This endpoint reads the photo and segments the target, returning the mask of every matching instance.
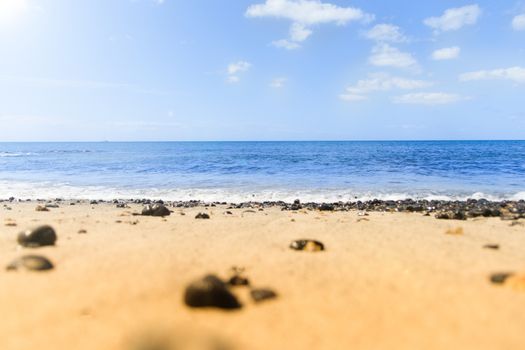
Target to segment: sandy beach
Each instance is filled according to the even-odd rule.
[[[44,255],[55,265],[50,271],[0,271],[0,290],[0,349],[130,349],[518,349],[525,349],[525,291],[518,282],[495,285],[488,280],[491,273],[504,272],[525,273],[525,219],[508,221],[497,218],[478,218],[465,220],[441,220],[418,213],[390,213],[370,212],[366,217],[356,211],[332,212],[312,210],[282,211],[278,208],[230,209],[226,206],[185,208],[171,208],[171,215],[163,218],[131,215],[142,211],[142,205],[130,203],[129,208],[118,208],[113,204],[62,204],[45,212],[35,211],[37,202],[4,203],[0,209],[0,257],[3,267],[24,254]],[[229,278],[233,266],[242,267],[252,286],[273,289],[278,298],[257,303],[251,300],[248,287],[233,287],[232,291],[243,305],[240,310],[226,311],[214,308],[196,309],[184,305],[183,296],[187,284],[211,272],[224,279]],[[17,245],[17,234],[28,227],[50,224],[58,235],[57,245],[32,249]],[[293,251],[289,247],[290,241],[303,238],[320,240],[327,250],[320,252]],[[196,220],[195,215],[200,212],[209,213],[210,220]],[[498,244],[500,249],[485,249],[485,244]],[[144,343],[166,345],[147,347]]]

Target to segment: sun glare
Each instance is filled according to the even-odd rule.
[[[0,24],[7,24],[15,22],[19,18],[21,14],[27,10],[28,6],[27,0],[0,0]]]

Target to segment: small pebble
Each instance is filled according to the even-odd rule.
[[[290,248],[294,250],[301,250],[311,252],[323,251],[325,248],[324,249],[324,244],[318,241],[314,240],[295,240],[290,244]]]
[[[277,295],[273,290],[269,289],[262,288],[260,289],[252,289],[250,293],[250,294],[252,298],[255,302],[259,302],[276,298],[278,296]]]
[[[486,244],[482,247],[486,249],[498,250],[500,249],[500,245],[498,244]]]
[[[510,273],[506,272],[504,273],[495,273],[491,275],[490,276],[490,282],[494,284],[504,284],[508,278],[514,275],[514,273]]]
[[[83,229],[80,229],[78,232],[78,234],[87,234],[87,230]]]
[[[198,213],[195,217],[195,219],[210,219],[210,218],[209,214],[205,213]]]
[[[17,240],[20,245],[25,247],[34,248],[45,246],[54,245],[57,239],[57,236],[54,230],[51,226],[46,225],[44,226],[40,226],[34,229],[30,229],[23,232],[19,233]]]
[[[36,255],[27,255],[16,259],[9,264],[5,269],[9,271],[14,271],[18,270],[22,268],[32,271],[43,271],[53,269],[53,264],[46,258],[42,256]]]
[[[46,212],[50,210],[48,208],[44,206],[38,205],[35,209],[35,211],[42,212]]]
[[[248,279],[239,275],[234,275],[228,280],[228,284],[231,286],[248,286],[250,283]]]
[[[215,275],[208,275],[203,278],[195,281],[188,285],[185,291],[184,297],[184,301],[187,306],[198,308],[199,307],[213,307],[225,309],[236,309],[241,307],[241,305],[235,296],[230,291],[225,283]]]

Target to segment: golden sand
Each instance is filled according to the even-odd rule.
[[[0,349],[152,350],[151,343],[159,349],[444,349],[525,349],[525,295],[523,277],[514,277],[499,286],[489,282],[489,275],[499,271],[525,272],[525,226],[493,218],[482,218],[459,222],[403,213],[370,213],[366,222],[355,212],[282,211],[278,208],[250,212],[223,207],[178,209],[166,218],[131,216],[142,208],[132,205],[131,209],[118,209],[109,204],[64,206],[45,212],[35,211],[36,203],[9,204],[13,210],[0,209],[0,311]],[[223,278],[230,276],[233,265],[241,270],[255,288],[272,288],[279,296],[275,299],[257,303],[251,300],[248,288],[240,286],[233,289],[243,306],[241,310],[191,309],[183,304],[185,285],[211,272]],[[33,249],[19,247],[16,242],[17,233],[31,226],[51,224],[59,234],[56,246]],[[56,268],[47,272],[6,271],[2,268],[24,254],[41,254],[50,259]],[[326,250],[317,252],[294,251],[288,247],[294,239],[313,239],[323,243]],[[210,220],[195,220],[197,212],[210,213]],[[500,250],[483,249],[488,242],[500,244]],[[460,226],[464,234],[443,234]]]

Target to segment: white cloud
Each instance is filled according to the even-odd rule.
[[[312,33],[311,26],[319,24],[332,23],[339,25],[344,25],[352,21],[371,21],[374,17],[357,8],[347,7],[342,7],[328,3],[324,3],[319,0],[267,0],[263,3],[249,6],[245,14],[248,18],[255,18],[270,17],[288,20],[292,22],[290,29],[290,35],[289,39],[282,39],[273,42],[274,46],[289,49],[294,49],[300,47],[299,43],[307,39]]]
[[[439,105],[455,103],[465,99],[461,96],[456,94],[452,94],[440,92],[421,92],[419,93],[411,93],[395,97],[393,99],[394,102],[400,104],[412,104],[435,105]]]
[[[446,10],[442,16],[438,17],[431,17],[424,20],[424,24],[432,28],[437,32],[442,31],[452,31],[457,30],[461,28],[466,25],[472,25],[476,23],[482,12],[480,8],[477,4],[456,8],[451,8]]]
[[[388,91],[396,89],[407,90],[411,90],[429,87],[434,84],[429,81],[408,79],[397,77],[392,77],[386,74],[373,74],[368,77],[368,79],[359,80],[354,86],[350,86],[346,88],[345,93],[341,94],[340,98],[347,101],[360,101],[368,98],[364,95],[378,91]]]
[[[0,24],[6,24],[14,22],[17,19],[25,12],[29,9],[29,5],[27,0],[0,0]]]
[[[489,80],[509,80],[513,81],[517,83],[525,83],[525,68],[517,66],[514,67],[497,69],[493,70],[483,70],[465,73],[460,75],[459,79],[462,81]]]
[[[461,51],[460,47],[455,46],[453,47],[444,48],[436,50],[432,53],[432,58],[435,60],[445,60],[454,59],[458,57]]]
[[[228,77],[227,78],[227,82],[232,83],[236,83],[240,81],[239,73],[243,73],[247,71],[251,68],[252,64],[246,61],[238,61],[228,65],[227,70]]]
[[[303,24],[297,23],[293,23],[290,29],[290,36],[291,40],[297,42],[301,42],[307,39],[312,33],[313,32],[309,29]]]
[[[239,62],[232,63],[228,65],[228,69],[227,70],[229,75],[231,75],[235,74],[239,72],[244,72],[248,70],[251,66],[252,65],[248,62],[244,61],[237,61]]]
[[[282,39],[280,40],[274,41],[273,40],[272,45],[279,48],[283,48],[289,50],[293,50],[297,49],[301,47],[298,43],[290,41],[286,39]]]
[[[525,14],[521,14],[514,17],[512,21],[512,26],[514,30],[519,31],[525,30]]]
[[[275,88],[280,88],[284,87],[285,83],[286,83],[287,79],[282,77],[280,77],[272,80],[270,84],[270,87]]]
[[[409,41],[401,31],[401,29],[397,26],[389,24],[378,24],[365,33],[365,37],[369,39],[377,41],[390,42],[404,42]]]
[[[369,63],[376,66],[389,66],[401,68],[412,67],[418,64],[416,60],[410,53],[403,52],[398,49],[387,44],[378,44],[372,49],[372,53],[369,59]]]

